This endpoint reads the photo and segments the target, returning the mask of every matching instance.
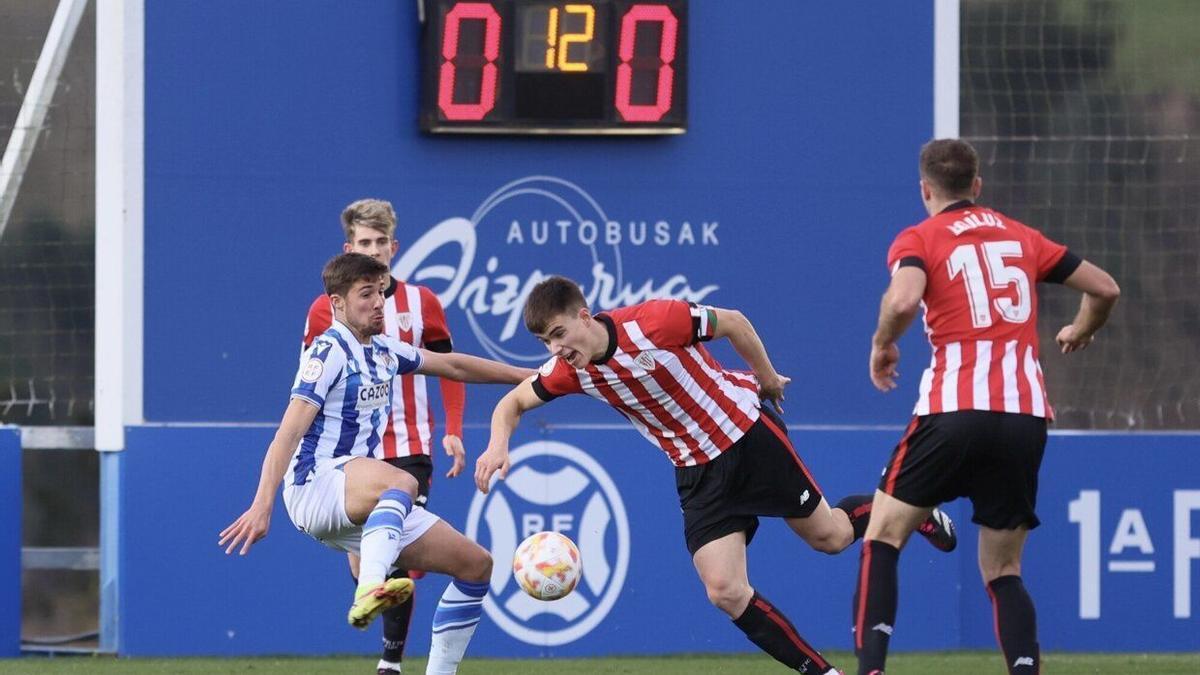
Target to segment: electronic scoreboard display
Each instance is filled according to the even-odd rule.
[[[428,0],[425,5],[422,53],[423,86],[420,119],[422,130],[433,133],[575,134],[681,134],[687,130],[687,0],[600,0],[558,3],[541,0],[498,0],[486,1]]]

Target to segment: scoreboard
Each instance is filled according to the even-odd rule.
[[[687,130],[687,0],[648,2],[621,0],[558,3],[541,0],[499,0],[489,1],[433,0],[426,8],[422,42],[422,81],[421,128],[430,133],[576,134],[680,134]]]

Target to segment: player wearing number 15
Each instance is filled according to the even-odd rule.
[[[1120,289],[1109,275],[1033,229],[997,211],[974,204],[982,188],[976,151],[962,140],[935,140],[923,146],[920,157],[921,196],[930,218],[901,232],[887,253],[893,279],[883,299],[870,357],[870,378],[882,392],[894,389],[899,355],[896,342],[924,304],[926,330],[934,355],[922,377],[914,416],[887,465],[877,491],[864,542],[854,602],[854,628],[860,675],[882,675],[897,606],[897,562],[901,546],[939,503],[969,496],[974,508],[973,522],[980,524],[979,565],[993,605],[998,639],[1010,674],[1040,672],[1034,605],[1021,580],[1021,555],[1028,531],[1040,524],[1035,512],[1038,474],[1052,410],[1046,395],[1038,354],[1036,282],[1062,283],[1085,294],[1075,322],[1062,328],[1056,339],[1064,354],[1087,347],[1117,301]]]

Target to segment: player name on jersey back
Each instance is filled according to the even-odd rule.
[[[956,236],[977,228],[988,227],[1007,229],[1005,225],[998,215],[991,211],[983,211],[981,212],[969,212],[963,217],[954,221],[947,226],[950,231]]]

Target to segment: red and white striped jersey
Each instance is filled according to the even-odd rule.
[[[631,421],[640,433],[663,450],[676,466],[688,466],[706,463],[730,447],[756,422],[760,415],[757,382],[751,374],[724,370],[700,342],[711,339],[716,326],[713,309],[676,300],[655,300],[595,315],[607,329],[610,343],[604,356],[579,371],[557,356],[544,363],[533,385],[539,397],[547,401],[564,394],[585,393],[607,403]]]
[[[442,305],[434,293],[427,288],[394,280],[386,293],[384,334],[416,347],[445,352],[451,351],[451,339]],[[392,414],[383,434],[381,459],[430,454],[435,421],[428,393],[426,376],[414,373],[397,377],[393,389]],[[440,382],[447,416],[447,433],[461,437],[465,390],[462,383],[444,379]],[[315,299],[310,307],[305,328],[303,347],[307,347],[328,328],[332,320],[332,309],[327,295],[321,295]]]
[[[900,233],[888,252],[888,264],[893,273],[903,266],[918,266],[926,272],[927,284],[923,299],[925,329],[934,354],[921,379],[915,416],[960,410],[977,410],[1016,413],[1052,418],[1039,359],[1037,328],[1037,297],[1034,284],[1043,281],[1062,281],[1077,267],[1081,260],[1036,230],[991,209],[963,201]]]

